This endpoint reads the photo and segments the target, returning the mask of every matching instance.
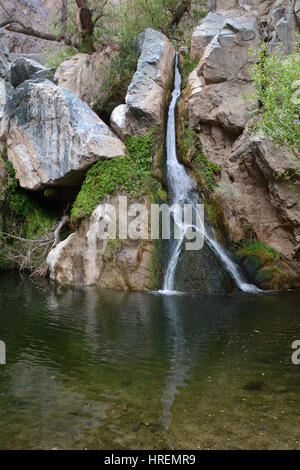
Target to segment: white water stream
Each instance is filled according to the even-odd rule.
[[[166,145],[167,153],[167,180],[170,199],[170,205],[177,204],[183,207],[184,204],[193,204],[195,208],[198,201],[196,190],[196,186],[193,180],[188,175],[184,166],[179,163],[177,156],[177,149],[175,111],[177,102],[181,94],[181,86],[182,80],[178,65],[178,54],[176,58],[174,88],[168,114]],[[242,291],[247,292],[256,293],[261,291],[255,286],[247,283],[239,266],[233,262],[217,241],[212,227],[205,220],[205,225],[202,226],[202,235],[207,243],[221,261],[223,265],[235,281],[237,285]],[[181,235],[180,239],[174,240],[165,276],[163,291],[165,293],[174,293],[174,283],[177,265],[180,256],[187,231],[190,226],[186,226],[183,221],[174,217],[174,224],[180,227]],[[196,226],[192,228],[196,231]]]

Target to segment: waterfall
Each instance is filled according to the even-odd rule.
[[[196,193],[196,184],[188,175],[184,166],[179,163],[177,156],[176,126],[175,115],[175,111],[178,100],[181,94],[181,88],[182,80],[178,65],[178,54],[176,55],[175,70],[174,88],[168,114],[166,143],[167,159],[167,181],[171,206],[178,203],[182,208],[184,204],[192,204],[195,208],[198,201],[198,197]],[[212,249],[223,265],[235,281],[237,285],[242,291],[256,293],[261,291],[255,286],[247,283],[239,266],[232,261],[229,256],[220,245],[216,239],[214,231],[206,219],[205,224],[202,228],[204,239],[208,246]],[[174,284],[176,269],[181,252],[186,233],[189,227],[184,225],[184,222],[173,213],[174,222],[180,230],[181,235],[180,238],[173,241],[171,252],[166,271],[163,289],[164,293],[174,292]],[[196,226],[192,228],[196,231]]]

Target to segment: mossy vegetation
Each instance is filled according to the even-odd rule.
[[[247,273],[250,279],[251,279],[260,287],[267,290],[277,290],[283,287],[287,275],[284,264],[280,261],[280,254],[272,247],[266,243],[255,240],[251,240],[239,246],[236,252],[237,259],[241,264]]]
[[[204,152],[196,132],[193,130],[189,129],[187,123],[184,124],[184,131],[180,146],[180,150],[183,161],[191,167],[196,174],[196,179],[198,179],[202,187],[201,189],[209,193],[213,192],[217,185],[217,176],[221,173],[221,168],[216,163],[209,161]]]
[[[182,76],[183,88],[187,86],[187,80],[189,76],[195,69],[198,66],[199,62],[198,60],[192,60],[189,55],[186,55],[180,54],[179,59],[179,63],[180,71]]]
[[[18,267],[21,269],[29,269],[41,273],[45,268],[45,259],[53,241],[53,233],[57,222],[57,218],[43,207],[28,193],[20,187],[15,177],[15,173],[11,163],[6,158],[6,152],[2,152],[1,159],[6,175],[6,183],[2,186],[0,191],[1,211],[2,214],[0,228],[0,269],[9,269]]]
[[[162,187],[160,181],[153,176],[153,163],[155,151],[155,140],[154,135],[156,128],[150,132],[148,136],[132,137],[126,141],[126,146],[128,155],[110,160],[103,160],[99,161],[88,171],[84,182],[72,208],[71,213],[71,219],[73,223],[92,214],[97,205],[104,199],[106,195],[112,195],[118,192],[124,192],[130,197],[139,199],[144,194],[149,194],[154,196],[162,193]]]

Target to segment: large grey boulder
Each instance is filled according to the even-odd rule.
[[[11,71],[11,84],[15,87],[21,84],[26,80],[27,80],[35,74],[42,71],[46,71],[48,69],[41,64],[33,60],[29,59],[25,57],[19,57],[11,66],[10,73]]]
[[[146,135],[155,126],[161,126],[164,122],[165,111],[168,92],[170,88],[173,75],[173,67],[175,55],[175,51],[173,46],[165,35],[153,29],[146,29],[138,38],[138,47],[140,54],[136,73],[134,75],[125,100],[126,104],[117,109],[112,113],[111,120],[111,124],[114,131],[121,137],[133,135]]]
[[[80,183],[86,171],[95,161],[104,158],[112,158],[125,155],[126,151],[125,147],[122,143],[89,107],[74,94],[68,90],[57,86],[48,80],[29,80],[20,85],[9,99],[7,109],[9,121],[8,143],[8,157],[16,171],[16,176],[23,188],[35,190],[52,185],[72,185]]]

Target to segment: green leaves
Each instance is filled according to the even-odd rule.
[[[155,143],[153,135],[157,128],[154,128],[148,136],[132,137],[127,140],[126,145],[129,155],[111,160],[102,160],[93,165],[89,171],[73,206],[71,212],[71,218],[73,222],[90,215],[106,195],[112,195],[118,192],[124,191],[130,196],[138,198],[143,194],[155,192],[159,191],[160,187],[159,183],[152,177],[152,156],[154,143]]]
[[[300,162],[300,109],[298,100],[300,85],[300,68],[299,45],[296,51],[285,57],[281,51],[271,54],[266,45],[262,44],[259,54],[258,61],[252,71],[252,75],[256,92],[249,98],[253,103],[258,102],[260,106],[256,111],[260,118],[253,131],[260,131],[266,136],[271,137],[276,144],[287,146],[293,153]]]

